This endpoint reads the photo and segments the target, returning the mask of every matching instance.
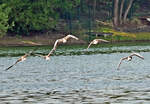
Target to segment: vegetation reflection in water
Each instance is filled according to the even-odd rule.
[[[0,63],[5,66],[0,66],[0,100],[1,103],[23,103],[21,104],[32,103],[34,104],[39,103],[52,103],[56,104],[61,103],[61,104],[80,103],[104,103],[108,104],[112,103],[127,104],[136,103],[134,104],[144,103],[148,103],[150,100],[149,98],[150,94],[150,72],[149,70],[150,64],[149,52],[139,52],[146,58],[142,63],[140,59],[134,59],[134,61],[127,63],[128,62],[123,63],[119,71],[116,70],[117,65],[121,57],[129,55],[124,50],[134,51],[132,50],[142,51],[148,49],[150,49],[149,45],[139,46],[140,45],[134,46],[112,46],[103,47],[100,45],[91,47],[88,51],[90,55],[86,55],[85,48],[86,50],[86,46],[63,46],[59,47],[54,56],[52,56],[50,61],[46,61],[38,57],[31,56],[26,62],[20,63],[7,72],[3,70],[3,69],[11,64],[18,58],[17,52],[21,54],[27,52],[31,49],[33,49],[36,47],[20,47],[4,48],[0,48],[3,53],[8,50],[9,55],[12,56],[16,55],[16,57],[0,57]],[[40,47],[35,53],[42,53],[47,54],[50,50],[48,45],[44,47]],[[116,52],[118,53],[101,54],[101,50],[105,52],[109,50],[120,50],[124,53]],[[78,56],[78,52],[84,52],[82,54],[80,53]],[[93,53],[97,51],[98,54]],[[74,54],[71,53],[74,52]]]
[[[120,53],[139,52],[150,52],[150,43],[144,42],[140,43],[139,42],[135,43],[125,43],[103,44],[90,46],[92,47],[87,50],[86,51],[87,45],[63,45],[59,46],[53,55],[57,55],[55,56],[62,55],[84,55],[97,54],[101,53],[102,54],[106,54],[120,52]],[[34,52],[36,53],[39,53],[45,55],[49,53],[52,48],[52,46],[23,46],[25,47],[18,46],[16,46],[11,47],[0,47],[0,57],[5,56],[20,56],[36,48],[38,49]]]

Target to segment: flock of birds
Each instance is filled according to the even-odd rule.
[[[50,58],[51,54],[55,51],[58,45],[58,43],[66,43],[68,40],[72,38],[73,39],[78,40],[80,39],[75,36],[72,35],[68,35],[63,38],[56,40],[52,49],[48,54],[48,55],[43,56],[43,55],[38,54],[34,54],[34,55],[44,58],[46,60],[50,60]],[[121,58],[119,64],[117,68],[119,70],[121,64],[123,60],[126,60],[131,61],[133,56],[136,56],[142,59],[143,59],[145,58],[138,53],[132,53],[132,54],[126,57]],[[6,70],[8,70],[18,63],[23,61],[26,60],[27,57],[31,55],[34,51],[35,50],[31,51],[22,56],[12,65],[5,69]],[[87,51],[89,49],[92,44],[97,44],[103,42],[109,42],[109,41],[102,39],[93,39],[95,40],[91,41],[87,48]]]

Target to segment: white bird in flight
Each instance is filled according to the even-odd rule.
[[[148,22],[149,21],[150,23],[150,18],[146,18]]]
[[[109,42],[109,41],[102,39],[93,39],[95,40],[91,41],[87,48],[87,49],[93,44],[97,44],[101,42]]]
[[[19,62],[25,61],[28,56],[30,56],[33,51],[29,51],[31,52],[27,53],[19,58],[14,64],[5,69],[5,70],[9,70],[11,68]]]
[[[118,71],[123,60],[126,60],[131,61],[133,56],[136,56],[144,60],[144,57],[142,56],[138,53],[133,53],[129,56],[121,58],[117,68]]]
[[[40,57],[42,57],[46,60],[50,60],[50,57],[53,52],[54,51],[56,51],[52,49],[49,53],[49,54],[45,56],[43,55],[37,54],[33,54]]]
[[[74,36],[69,34],[70,35],[65,36],[64,38],[58,39],[55,41],[53,48],[49,53],[49,54],[45,56],[37,54],[34,54],[41,57],[42,57],[47,60],[51,60],[50,59],[51,54],[55,51],[58,44],[59,43],[65,43],[70,39],[72,38],[78,40],[80,39]]]
[[[57,44],[60,43],[66,43],[69,39],[73,38],[72,39],[78,40],[80,39],[74,36],[69,34],[70,35],[65,36],[64,38],[58,39],[56,40],[54,45],[53,49],[56,50]]]

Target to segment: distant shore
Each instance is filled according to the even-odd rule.
[[[33,44],[29,44],[32,42],[39,44],[42,46],[43,44],[43,46],[48,45],[52,46],[56,40],[65,36],[66,35],[60,34],[54,34],[48,35],[42,34],[44,35],[40,35],[26,36],[17,36],[19,37],[13,36],[5,36],[1,38],[0,39],[0,46],[36,46]],[[136,34],[137,37],[135,39],[129,38],[131,39],[127,39],[123,37],[122,38],[118,37],[120,38],[116,37],[111,39],[109,37],[108,39],[106,38],[108,40],[112,43],[129,42],[150,42],[150,32],[144,32]],[[73,39],[68,42],[67,44],[84,44],[86,45],[90,42],[86,41],[85,42],[85,37],[80,37],[79,35],[80,40],[79,41],[75,40],[73,40]],[[95,38],[102,38],[100,37],[92,37]]]
[[[30,44],[30,42],[32,42],[43,45],[53,45],[56,40],[65,36],[66,35],[57,35],[53,36],[43,35],[44,36],[40,35],[42,36],[29,36],[19,37],[11,36],[7,36],[0,38],[0,46],[35,46],[34,44]],[[70,44],[86,44],[86,41],[82,40],[77,41],[75,40],[71,40],[67,43]]]

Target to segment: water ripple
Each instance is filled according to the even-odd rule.
[[[38,57],[31,56],[27,60],[23,62],[18,64],[8,71],[3,70],[10,65],[15,62],[18,56],[14,57],[0,57],[0,63],[4,66],[0,66],[0,104],[8,103],[13,104],[45,104],[51,103],[52,104],[78,104],[83,103],[88,104],[92,103],[93,104],[97,103],[98,104],[150,104],[150,69],[149,71],[150,63],[150,52],[143,52],[139,53],[145,57],[145,61],[135,58],[130,62],[125,62],[121,64],[120,70],[116,70],[117,65],[120,58],[128,55],[130,53],[121,53],[117,52],[119,53],[103,54],[79,55],[66,55],[52,56],[50,61],[46,61]],[[91,48],[90,51],[94,51]]]

